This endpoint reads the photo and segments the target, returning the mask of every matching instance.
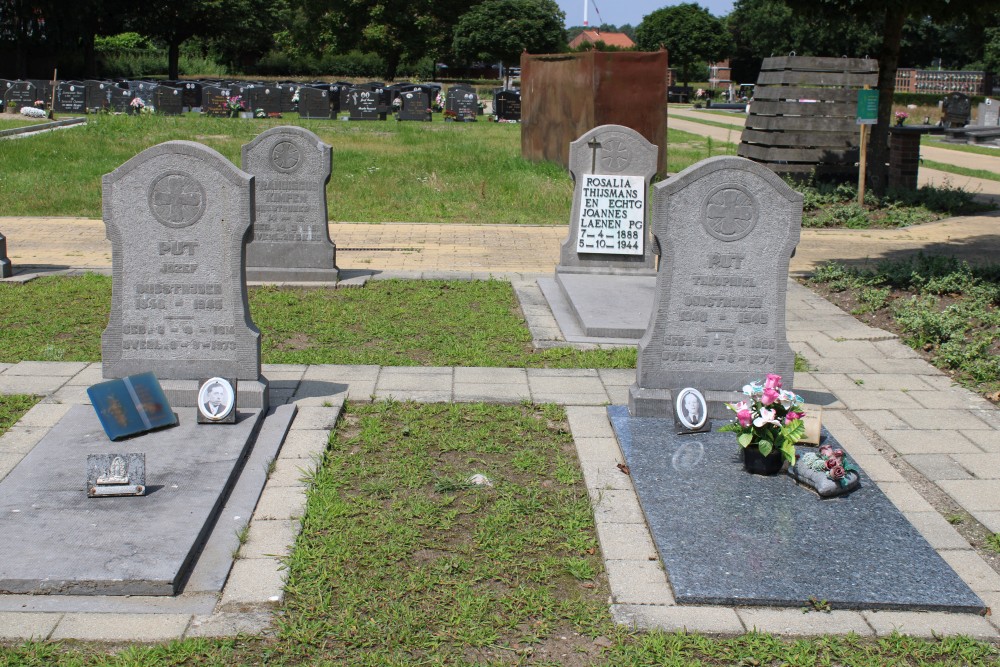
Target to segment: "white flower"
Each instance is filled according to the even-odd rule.
[[[761,407],[760,412],[760,416],[753,420],[754,427],[761,427],[767,424],[773,424],[779,426],[781,425],[775,418],[776,412],[775,410],[771,410],[765,407]]]
[[[35,118],[45,118],[47,114],[44,110],[39,108],[26,106],[21,108],[20,111],[21,115],[28,117]]]
[[[743,387],[742,391],[745,395],[749,396],[758,395],[763,392],[763,386],[758,382],[753,382]]]

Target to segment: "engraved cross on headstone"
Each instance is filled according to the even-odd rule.
[[[586,145],[591,149],[592,153],[592,158],[591,173],[596,173],[596,157],[598,149],[600,149],[602,145],[595,137],[590,141]]]
[[[156,205],[169,207],[169,221],[174,222],[180,222],[185,220],[186,216],[185,207],[199,207],[201,203],[200,193],[185,191],[186,184],[184,180],[179,178],[171,178],[166,185],[166,191],[160,190],[154,190],[154,201]]]
[[[752,206],[739,203],[741,193],[736,190],[723,191],[723,202],[718,204],[709,204],[707,208],[707,216],[711,219],[716,230],[720,233],[726,235],[736,234],[744,228],[746,223],[752,216]]]

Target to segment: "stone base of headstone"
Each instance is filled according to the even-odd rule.
[[[269,381],[264,376],[260,376],[257,381],[245,380],[238,380],[237,387],[237,410],[262,410],[266,411],[269,407]],[[196,407],[199,388],[199,382],[195,380],[167,380],[159,380],[161,387],[172,407]]]
[[[145,453],[147,494],[140,497],[86,498],[87,454],[106,452],[111,445],[91,405],[75,405],[0,483],[0,509],[4,539],[0,541],[0,593],[88,595],[176,595],[195,562],[232,487],[238,483],[245,459],[254,447],[264,419],[264,411],[241,408],[237,425],[197,424],[194,408],[175,407],[180,425],[127,440],[127,450]]]
[[[13,270],[11,262],[7,256],[6,239],[1,233],[0,236],[0,278],[10,278],[13,274]]]
[[[642,337],[649,323],[655,290],[655,277],[578,274],[564,274],[556,273],[553,279],[539,279],[537,283],[546,298],[566,340],[575,335],[596,339],[619,339],[633,343]]]
[[[302,282],[335,283],[339,281],[339,271],[336,267],[324,269],[318,268],[280,267],[268,267],[246,266],[246,278],[248,282],[266,282],[271,283],[280,282],[295,283]]]
[[[735,434],[715,432],[683,435],[673,433],[673,420],[634,418],[621,406],[610,406],[607,410],[654,543],[678,605],[715,604],[730,606],[751,605],[800,608],[812,597],[840,609],[891,609],[983,613],[986,606],[863,471],[860,489],[835,500],[821,500],[784,475],[764,476],[744,472]],[[824,429],[822,442],[837,447],[836,439]],[[648,553],[638,545],[631,557],[645,559]]]
[[[673,396],[671,390],[667,389],[640,387],[634,382],[629,388],[628,403],[628,410],[632,417],[648,417],[672,419],[674,414]],[[695,388],[700,389],[705,397],[708,408],[709,418],[731,420],[733,413],[727,408],[724,403],[736,403],[744,398],[742,393],[736,391],[731,392],[712,390],[703,390],[695,384],[690,384]]]

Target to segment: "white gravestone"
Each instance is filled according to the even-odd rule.
[[[662,251],[650,324],[639,343],[636,382],[629,390],[629,410],[634,417],[669,417],[672,413],[670,398],[672,388],[695,387],[705,393],[713,417],[728,416],[720,401],[734,400],[744,384],[773,372],[783,376],[785,387],[793,387],[794,358],[785,334],[785,303],[789,261],[800,238],[802,197],[766,167],[739,157],[715,157],[701,162],[654,186],[655,198],[652,226]]]
[[[649,184],[656,172],[658,148],[631,128],[617,125],[604,125],[593,129],[571,143],[569,151],[569,168],[575,184],[568,239],[562,243],[557,273],[579,273],[630,275],[653,275],[656,255],[646,225]]]
[[[110,321],[102,336],[103,377],[117,378],[149,371],[156,374],[173,406],[194,406],[199,379],[215,375],[239,379],[239,407],[267,409],[267,384],[260,374],[260,334],[250,317],[244,268],[245,243],[254,220],[252,176],[240,170],[219,153],[192,141],[170,141],[147,149],[103,178],[103,215],[112,250],[113,287]]]

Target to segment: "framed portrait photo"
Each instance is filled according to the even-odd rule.
[[[236,395],[235,382],[222,377],[213,377],[201,382],[197,398],[198,418],[198,423],[236,423]]]
[[[708,406],[702,393],[697,389],[688,387],[674,391],[674,402],[675,422],[678,433],[691,433],[702,432],[710,430],[710,423],[708,417]]]

